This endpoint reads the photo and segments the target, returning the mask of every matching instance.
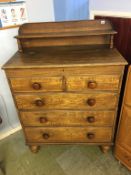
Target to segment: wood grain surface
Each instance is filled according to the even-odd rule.
[[[117,94],[113,93],[88,93],[90,94],[82,93],[48,93],[44,94],[19,94],[15,95],[15,97],[18,109],[22,110],[37,109],[35,110],[48,109],[86,109],[90,110],[99,109],[115,109],[115,108],[117,104]],[[92,106],[91,106],[87,103],[88,99],[93,99],[97,102]],[[42,101],[43,105],[38,106],[36,103],[37,101],[38,100]]]
[[[71,111],[65,110],[57,110],[49,111],[43,110],[45,111],[38,111],[20,112],[20,117],[22,122],[24,126],[64,126],[112,126],[114,122],[115,116],[115,111],[82,111],[74,110],[76,111],[70,110]]]
[[[124,69],[127,63],[118,51],[113,46],[113,40],[115,32],[110,22],[103,20],[94,21],[58,22],[37,23],[25,24],[20,27],[19,34],[17,37],[19,50],[3,67],[7,75],[14,100],[19,113],[19,117],[25,134],[26,141],[32,152],[37,152],[41,144],[60,144],[74,144],[79,143],[84,144],[93,144],[102,145],[102,149],[105,154],[113,143],[119,97]]]
[[[74,67],[79,66],[77,67],[86,66],[92,66],[90,67],[97,66],[122,65],[126,65],[127,63],[119,53],[116,49],[109,49],[105,48],[101,49],[90,49],[89,50],[87,46],[74,46],[72,47],[50,47],[44,48],[43,47],[41,51],[38,51],[22,53],[17,52],[3,67],[5,69],[18,68],[41,68],[52,67],[50,68],[57,67]]]
[[[89,128],[85,127],[58,127],[54,128],[54,127],[47,128],[41,127],[37,128],[37,127],[34,128],[26,127],[25,130],[26,137],[28,142],[35,142],[39,143],[40,142],[44,143],[44,142],[48,143],[53,142],[67,142],[65,143],[72,142],[88,142],[86,143],[95,142],[111,142],[112,130],[112,128],[108,127],[88,127]],[[89,134],[94,134],[94,136],[92,139],[87,136]],[[42,136],[45,134],[49,135],[49,138],[46,138],[46,139]]]
[[[62,91],[63,89],[62,81],[62,77],[41,77],[43,76],[39,77],[23,78],[11,78],[10,80],[12,88],[14,92],[46,92],[55,91],[59,92],[57,91]]]
[[[97,90],[118,90],[119,86],[119,82],[120,78],[119,75],[91,75],[93,76],[89,75],[83,75],[79,76],[70,76],[66,77],[67,81],[66,84],[68,92],[69,91],[84,91],[92,89]],[[93,81],[95,85],[94,89],[91,85],[90,87],[90,85]]]

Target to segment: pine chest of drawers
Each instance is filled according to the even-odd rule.
[[[91,40],[90,35],[85,37],[81,40],[81,36],[72,36],[70,32],[67,32],[63,34],[53,33],[55,37],[42,33],[44,29],[39,30],[40,34],[36,34],[38,29],[42,25],[48,28],[53,25],[57,26],[58,28],[62,25],[68,27],[82,24],[84,26],[88,25],[92,27],[96,25],[101,27],[101,21],[84,21],[80,22],[51,23],[27,24],[20,28],[20,36],[17,38],[19,42],[19,49],[24,52],[17,52],[3,67],[6,73],[18,112],[25,136],[26,142],[33,152],[37,152],[40,145],[47,144],[93,144],[100,145],[105,153],[113,143],[115,130],[117,112],[119,97],[121,86],[124,68],[127,63],[118,52],[116,49],[102,46],[112,44],[112,36],[115,32],[109,37],[106,33],[107,39],[98,37]],[[23,33],[29,30],[30,26],[35,32],[28,35]],[[90,45],[95,45],[94,41],[101,47],[90,48]],[[110,26],[110,23],[105,21],[105,25]],[[74,44],[76,40],[81,43]],[[85,43],[81,44],[86,37]],[[80,26],[79,30],[83,30]],[[71,32],[74,29],[70,29]]]

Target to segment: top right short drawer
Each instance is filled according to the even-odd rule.
[[[105,90],[109,91],[118,90],[119,88],[121,76],[119,75],[83,75],[75,76],[74,75],[66,77],[66,86],[68,91],[80,91],[93,90],[91,89],[98,90]]]

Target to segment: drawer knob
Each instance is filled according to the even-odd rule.
[[[2,119],[0,115],[0,124],[2,124]]]
[[[94,89],[98,86],[97,85],[96,81],[92,81],[94,80],[88,82],[88,88],[93,89]]]
[[[50,135],[47,133],[43,133],[43,138],[45,139],[49,139]]]
[[[95,121],[95,117],[93,116],[89,116],[88,115],[87,120],[89,123],[94,123]]]
[[[46,123],[48,121],[46,117],[40,117],[39,119],[40,123]]]
[[[92,98],[91,98],[87,100],[87,104],[90,106],[94,106],[96,104],[96,100]]]
[[[36,106],[39,106],[40,107],[44,105],[44,101],[40,99],[35,101]]]
[[[38,90],[42,89],[41,88],[41,84],[36,82],[32,84],[33,89]]]
[[[95,134],[90,132],[91,133],[87,133],[87,138],[90,139],[94,139],[95,138]]]

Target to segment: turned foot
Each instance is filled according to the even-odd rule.
[[[100,146],[103,153],[107,153],[109,151],[110,147],[111,146]]]
[[[40,147],[35,145],[31,145],[33,146],[29,146],[29,147],[31,151],[31,152],[36,153],[39,151]]]

